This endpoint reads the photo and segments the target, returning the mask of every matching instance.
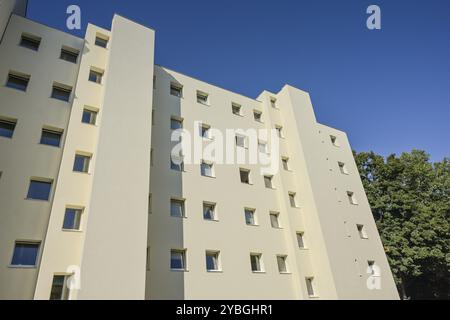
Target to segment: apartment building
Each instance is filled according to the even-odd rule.
[[[396,288],[345,132],[317,123],[308,93],[286,84],[278,93],[264,91],[255,99],[243,96],[154,64],[155,31],[119,16],[114,16],[110,31],[89,24],[84,40],[25,18],[26,1],[3,0],[0,13],[0,77],[3,82],[0,88],[0,299],[313,299],[398,299]],[[205,148],[217,140],[213,133],[241,129],[243,133],[232,136],[233,150],[247,155],[251,152],[250,139],[245,133],[254,130],[276,132],[276,138],[257,140],[257,153],[270,155],[277,167],[272,174],[262,173],[262,163],[222,163],[201,157],[195,161],[185,161],[186,149],[178,162],[171,155],[174,147],[173,134],[182,127]]]

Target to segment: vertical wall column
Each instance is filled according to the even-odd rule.
[[[113,20],[109,61],[106,76],[102,121],[96,153],[95,171],[90,206],[90,213],[86,229],[86,235],[81,268],[81,288],[78,299],[145,299],[148,197],[149,191],[152,105],[153,93],[152,87],[154,68],[154,31],[116,15]]]

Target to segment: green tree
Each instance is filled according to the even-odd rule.
[[[434,164],[430,162],[429,155],[422,151],[414,150],[410,153],[404,153],[399,157],[392,155],[386,159],[372,152],[355,154],[355,158],[384,246],[400,294],[403,299],[450,299],[450,162],[447,157],[442,161]]]

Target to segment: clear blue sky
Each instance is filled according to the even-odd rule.
[[[426,150],[436,162],[450,154],[450,0],[444,0],[289,0],[198,0],[188,1],[98,0],[94,1],[76,0],[29,0],[28,17],[65,31],[66,9],[69,4],[77,4],[81,7],[83,30],[74,33],[82,37],[88,22],[110,29],[112,14],[117,13],[156,30],[156,63],[186,74],[254,98],[264,89],[276,92],[286,83],[310,92],[319,122],[346,131],[355,150],[360,151],[372,150],[383,155],[408,151],[414,148]],[[366,27],[366,9],[371,4],[380,5],[382,12],[382,31],[369,31]]]

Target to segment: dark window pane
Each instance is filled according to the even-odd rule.
[[[77,172],[82,172],[86,173],[89,171],[89,167],[90,157],[82,155],[76,155],[75,158],[73,170]]]
[[[51,300],[67,300],[68,298],[69,291],[66,286],[66,277],[64,276],[54,276],[51,290],[50,299]]]
[[[92,70],[90,70],[89,77],[89,81],[94,82],[100,84],[102,81],[103,74],[99,72]]]
[[[58,147],[60,146],[61,136],[62,134],[59,132],[57,132],[43,129],[40,143],[46,145]]]
[[[11,264],[15,266],[34,266],[36,265],[37,255],[38,257],[39,244],[25,243],[16,243],[14,251],[13,258]]]
[[[0,120],[0,136],[8,138],[12,138],[16,124],[16,123],[4,120]]]
[[[38,51],[40,44],[40,42],[41,40],[37,38],[33,38],[28,36],[23,35],[21,39],[20,45],[23,47],[36,51]]]
[[[52,98],[64,101],[69,101],[71,93],[71,91],[72,90],[54,86],[52,92]]]
[[[93,111],[85,109],[83,112],[82,119],[82,121],[83,123],[95,125],[96,123],[96,121],[97,113]]]
[[[60,59],[70,62],[75,63],[77,63],[78,55],[80,55],[76,52],[74,52],[64,49],[62,49],[61,52]]]
[[[7,83],[7,87],[20,90],[22,91],[26,91],[28,85],[29,79],[29,77],[24,77],[16,75],[10,74],[9,74]]]
[[[217,258],[216,254],[207,254],[206,257],[206,269],[209,270],[217,270]]]
[[[29,188],[27,198],[30,199],[41,200],[45,200],[45,201],[49,200],[50,193],[51,191],[52,183],[50,182],[35,181],[31,180]]]
[[[67,208],[65,212],[65,216],[63,225],[63,229],[70,230],[79,230],[80,228],[80,223],[82,211],[78,209]]]
[[[183,255],[185,255],[181,252],[172,252],[171,255],[171,269],[184,269],[184,259]]]
[[[95,45],[105,48],[107,48],[108,42],[108,40],[98,37],[96,37],[95,44]]]

